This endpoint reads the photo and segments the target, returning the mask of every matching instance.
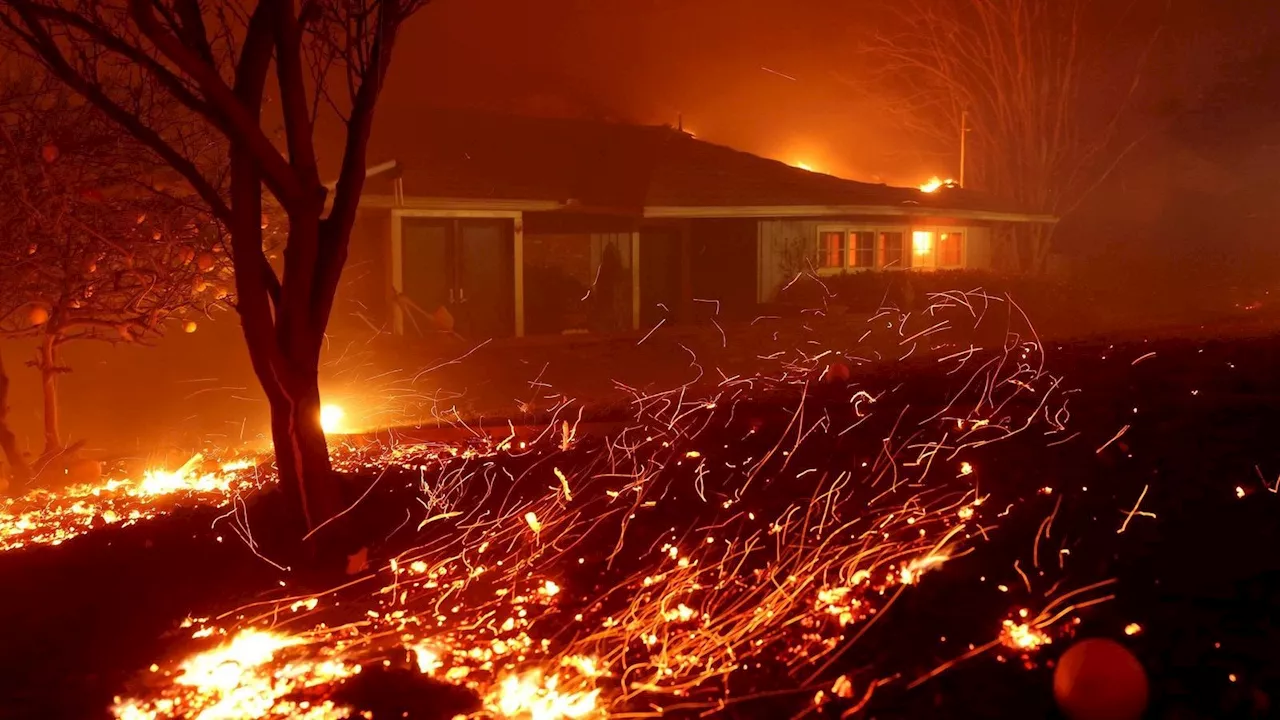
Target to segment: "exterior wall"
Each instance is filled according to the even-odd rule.
[[[989,269],[993,268],[992,247],[992,228],[983,226],[970,226],[968,230],[968,238],[966,242],[966,268],[975,269]]]
[[[332,335],[368,334],[374,331],[390,331],[394,294],[391,275],[390,212],[385,210],[359,210],[352,230],[348,258],[336,295],[329,330]]]
[[[810,220],[759,220],[757,228],[757,301],[761,303],[773,302],[780,287],[804,269],[806,254],[816,247],[818,226],[828,221]]]
[[[950,230],[964,232],[964,239],[961,267],[968,269],[990,269],[994,267],[992,230],[989,226],[972,224],[943,218],[931,218],[905,221],[894,218],[823,218],[818,219],[768,219],[759,221],[757,245],[757,300],[762,303],[775,302],[781,287],[809,267],[816,252],[819,229],[831,226],[864,226],[884,229],[901,227],[905,233],[910,253],[913,231],[920,230],[938,233]],[[918,269],[932,269],[933,257],[917,266]]]

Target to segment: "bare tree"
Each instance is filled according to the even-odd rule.
[[[376,105],[400,26],[425,0],[266,0],[206,4],[193,0],[9,0],[0,11],[0,24],[19,46],[176,169],[230,231],[235,278],[235,297],[252,365],[269,401],[278,473],[309,536],[340,511],[341,499],[319,418],[318,370],[320,353],[365,176],[367,145]],[[159,94],[177,103],[227,138],[229,181],[226,191],[206,173],[179,133],[153,121],[150,105]],[[319,110],[334,111],[346,124],[346,141],[332,198],[320,177],[313,132]],[[261,223],[264,186],[288,218],[282,275],[278,276],[266,260]],[[284,149],[277,147],[264,127],[263,108],[273,66],[283,128]]]
[[[17,439],[8,424],[10,378],[7,373],[2,357],[0,359],[0,448],[9,464],[11,478],[21,483],[29,479],[30,472],[26,460],[18,446]],[[0,473],[0,495],[4,495],[6,488],[4,475]]]
[[[41,376],[45,441],[42,466],[65,450],[59,424],[57,377],[68,370],[60,360],[62,345],[72,341],[144,342],[162,333],[167,322],[182,319],[188,332],[196,329],[195,318],[230,297],[231,271],[215,224],[188,196],[154,187],[162,169],[151,154],[93,107],[73,98],[61,87],[50,88],[30,81],[14,83],[0,90],[0,338],[32,338],[38,342],[34,364]],[[9,463],[21,472],[21,464],[11,455]],[[7,428],[0,426],[0,441]]]
[[[872,83],[906,125],[946,148],[958,148],[963,133],[968,147],[960,174],[968,187],[1014,201],[1027,211],[1063,216],[1075,208],[1143,137],[1127,121],[1149,55],[1160,33],[1158,27],[1138,31],[1143,40],[1135,44],[1119,42],[1118,22],[1095,10],[1103,9],[1116,16],[1114,4],[1093,0],[906,0],[895,7],[894,29],[875,36],[866,55],[879,80]],[[1053,227],[1038,225],[1024,227],[1010,259],[1024,270],[1043,271],[1051,248]]]

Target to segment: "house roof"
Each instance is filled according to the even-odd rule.
[[[393,159],[399,162],[405,197],[475,201],[541,201],[588,210],[642,214],[654,209],[665,215],[696,216],[703,210],[739,208],[759,216],[774,214],[835,214],[814,209],[853,211],[862,207],[880,209],[879,214],[915,214],[982,213],[1018,219],[1017,210],[964,190],[949,188],[926,194],[916,189],[858,182],[809,171],[705,141],[669,127],[497,115],[472,111],[435,109],[418,116],[412,136],[374,137],[367,155],[373,163]],[[370,179],[365,194],[392,195],[388,179]]]

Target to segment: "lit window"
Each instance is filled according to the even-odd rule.
[[[918,257],[929,256],[933,250],[934,234],[932,231],[915,230],[912,235],[912,240],[913,254]]]
[[[848,270],[897,269],[907,267],[910,253],[905,248],[906,231],[902,229],[892,230],[879,230],[875,228],[827,226],[818,229],[817,238],[816,268],[827,273]]]
[[[905,268],[903,249],[904,243],[904,233],[900,231],[885,231],[878,234],[879,268]]]
[[[923,269],[936,267],[936,233],[931,230],[917,230],[911,232],[911,258],[910,263],[912,268]]]
[[[846,236],[843,231],[821,231],[818,237],[818,255],[817,264],[819,269],[842,269],[845,265],[845,246]]]
[[[963,253],[963,232],[941,232],[938,238],[938,266],[943,267],[960,267],[963,263],[962,257]]]

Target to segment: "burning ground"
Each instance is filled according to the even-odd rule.
[[[885,313],[843,347],[802,347],[777,356],[771,377],[722,377],[711,394],[697,394],[689,385],[635,397],[626,415],[607,425],[587,425],[574,405],[560,405],[539,430],[446,444],[391,444],[354,438],[334,449],[341,467],[372,483],[351,512],[380,539],[339,587],[310,586],[253,554],[260,521],[245,500],[270,480],[268,468],[200,460],[177,472],[23,498],[4,507],[1,571],[6,578],[5,616],[30,619],[7,630],[6,646],[32,649],[7,655],[5,704],[36,716],[203,717],[483,716],[521,718],[688,716],[786,717],[808,710],[823,714],[1037,716],[1050,706],[1046,670],[1073,635],[1122,637],[1148,662],[1160,707],[1211,697],[1210,715],[1252,706],[1273,680],[1243,636],[1260,634],[1247,621],[1225,622],[1271,602],[1258,581],[1275,563],[1243,549],[1274,536],[1275,449],[1242,445],[1240,428],[1256,426],[1273,343],[1043,346],[1029,325],[1001,299],[954,293],[916,317]],[[872,362],[877,340],[909,350],[904,360]],[[1192,656],[1200,673],[1173,670]],[[690,356],[691,373],[716,376]],[[1206,602],[1207,590],[1235,599]],[[50,698],[51,682],[69,689]]]

